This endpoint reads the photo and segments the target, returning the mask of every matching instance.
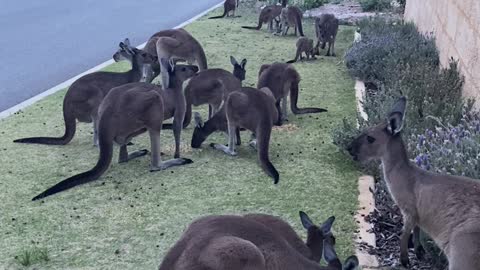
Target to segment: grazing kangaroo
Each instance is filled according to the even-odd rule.
[[[191,159],[179,158],[179,139],[183,117],[176,107],[182,107],[182,100],[177,99],[183,97],[182,82],[195,74],[198,70],[197,66],[180,65],[174,66],[173,61],[169,63],[162,59],[163,68],[167,70],[171,76],[171,85],[166,91],[155,85],[140,82],[122,85],[111,90],[100,105],[98,126],[100,155],[96,165],[90,170],[66,179],[53,186],[32,199],[37,200],[88,182],[98,179],[108,168],[111,162],[113,154],[113,143],[120,144],[119,163],[126,162],[134,158],[148,154],[146,149],[127,154],[127,145],[132,138],[148,131],[150,137],[152,156],[151,171],[163,170],[170,167],[192,163]],[[172,116],[179,119],[173,121],[178,123],[179,130],[175,137],[176,143],[175,158],[162,162],[160,155],[160,134],[162,122]],[[167,91],[175,93],[165,93]]]
[[[384,179],[387,184],[390,194],[402,212],[404,224],[403,232],[400,239],[401,264],[405,266],[409,265],[408,252],[408,243],[412,229],[417,226],[428,234],[448,257],[450,270],[471,270],[478,269],[480,265],[480,182],[471,178],[433,173],[420,169],[408,159],[406,148],[401,136],[403,126],[407,100],[404,96],[397,101],[388,117],[387,121],[368,129],[351,143],[348,150],[355,160],[363,162],[374,159],[380,159],[382,163]]]
[[[276,19],[276,18],[280,16],[282,9],[282,7],[277,5],[269,5],[271,6],[267,6],[261,10],[258,21],[258,25],[256,27],[248,26],[243,26],[241,27],[247,29],[260,30],[262,26],[264,23],[268,24],[268,30],[273,33],[273,23]],[[277,27],[277,31],[278,29],[278,21],[276,25]]]
[[[219,16],[209,17],[209,19],[215,19],[224,18],[225,16],[228,17],[230,12],[232,13],[232,17],[235,17],[235,11],[238,6],[238,1],[240,0],[225,0],[224,5],[224,12],[223,14]]]
[[[132,59],[132,70],[122,73],[101,71],[88,74],[76,80],[69,88],[63,100],[63,114],[65,126],[65,134],[61,137],[33,137],[14,140],[17,143],[31,143],[53,145],[64,145],[70,142],[74,136],[76,131],[76,121],[88,123],[93,122],[94,136],[94,145],[98,145],[98,134],[97,130],[98,114],[98,109],[101,103],[104,98],[112,88],[125,84],[133,82],[151,82],[154,78],[154,74],[152,66],[158,60],[150,55],[142,51],[132,48],[122,42],[119,45],[121,49],[121,54]]]
[[[257,84],[257,88],[269,87],[276,99],[276,105],[278,112],[278,120],[276,121],[276,125],[282,125],[283,121],[287,121],[287,96],[290,92],[290,103],[292,112],[295,114],[318,113],[327,111],[326,109],[318,108],[298,108],[297,103],[298,99],[300,76],[293,66],[285,63],[274,63],[270,65],[266,64],[261,66],[259,73],[259,78]],[[282,100],[282,108],[280,108],[280,103]]]
[[[230,60],[233,67],[233,74],[223,69],[209,69],[198,73],[189,81],[185,89],[185,93],[187,105],[187,110],[184,122],[184,127],[188,126],[191,120],[192,106],[199,106],[205,104],[209,104],[209,119],[218,111],[229,93],[240,89],[245,78],[246,71],[245,66],[248,60],[244,59],[239,64],[233,56],[230,56]]]
[[[278,119],[277,111],[275,107],[275,98],[269,89],[265,87],[259,90],[249,87],[244,87],[239,91],[235,91],[229,94],[225,102],[225,107],[228,129],[228,138],[229,136],[228,146],[213,143],[209,145],[215,149],[220,150],[231,156],[236,156],[235,148],[236,140],[236,136],[240,128],[244,128],[250,130],[254,139],[250,145],[257,149],[259,162],[263,170],[274,180],[274,184],[277,184],[279,180],[279,174],[269,159],[269,144],[272,126],[276,119]]]
[[[316,47],[318,49],[320,45],[323,50],[325,47],[328,41],[328,48],[326,56],[336,56],[335,52],[334,47],[336,36],[338,31],[339,23],[338,19],[332,14],[322,14],[321,16],[315,19],[315,29],[317,38],[317,42]]]
[[[292,227],[286,222],[280,218],[275,216],[263,214],[248,214],[243,216],[246,218],[258,222],[269,228],[275,233],[285,239],[289,245],[306,258],[318,263],[320,262],[323,254],[323,244],[325,237],[329,234],[335,218],[333,216],[329,218],[320,226],[314,224],[305,212],[299,211],[300,217],[303,226],[307,231],[307,241],[305,242],[301,239]]]
[[[329,232],[324,242],[325,244],[324,256],[329,266],[323,267],[316,262],[305,257],[290,246],[283,236],[278,234],[268,226],[254,220],[240,216],[230,215],[214,215],[200,218],[191,223],[180,239],[169,251],[160,265],[159,270],[185,270],[190,269],[227,270],[289,270],[293,269],[304,270],[341,270],[342,266],[335,252],[333,235]],[[352,256],[344,263],[350,267],[345,269],[355,269],[359,263],[356,257]]]
[[[283,7],[281,11],[280,18],[280,25],[281,25],[280,29],[277,29],[278,32],[282,31],[282,35],[287,35],[288,31],[290,27],[294,27],[295,35],[297,35],[297,29],[300,36],[304,36],[302,24],[303,13],[302,12],[298,7],[294,6],[290,6],[288,7]]]
[[[312,59],[316,59],[315,55],[318,55],[318,48],[315,48],[313,44],[313,40],[309,38],[305,37],[301,37],[297,40],[296,45],[296,54],[294,59],[286,62],[287,63],[293,63],[300,59],[301,61],[303,58],[302,53],[305,53],[306,57],[307,60]]]

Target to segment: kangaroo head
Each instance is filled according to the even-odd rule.
[[[156,56],[153,56],[148,53],[143,51],[136,48],[128,48],[128,49],[132,54],[132,66],[134,67],[138,67],[141,71],[142,73],[141,82],[145,82],[150,83],[155,77],[154,65],[155,65],[157,61],[158,61]]]
[[[119,43],[119,48],[112,58],[113,58],[115,62],[119,62],[125,60],[131,62],[133,58],[133,52],[131,49],[130,42],[128,38],[127,37],[124,41]]]
[[[169,59],[161,58],[161,69],[168,71],[165,72],[167,76],[163,78],[163,86],[166,88],[171,88],[176,87],[177,84],[181,84],[185,81],[194,76],[199,70],[198,66],[192,65],[187,65],[181,64],[177,65],[173,59]]]
[[[196,111],[194,114],[194,120],[195,126],[192,137],[191,143],[191,147],[194,148],[200,148],[201,144],[205,141],[208,135],[204,130],[204,124],[200,114]]]
[[[324,223],[319,226],[315,225],[308,216],[305,212],[301,211],[299,213],[301,221],[303,226],[307,231],[307,245],[310,249],[312,253],[312,259],[318,262],[322,259],[323,249],[324,241],[328,235],[332,235],[331,229],[335,220],[334,216],[329,217]]]
[[[237,61],[233,56],[230,56],[230,61],[234,68],[233,71],[233,75],[241,81],[244,81],[245,79],[246,69],[245,71],[245,66],[247,62],[246,58],[242,60],[240,64]]]
[[[348,150],[354,159],[364,162],[374,159],[381,159],[386,153],[390,142],[398,137],[403,127],[405,110],[407,101],[405,97],[401,97],[394,105],[386,121],[373,127],[369,128],[350,143]]]

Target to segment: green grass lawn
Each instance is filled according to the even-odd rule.
[[[306,236],[298,216],[299,209],[307,212],[318,224],[331,215],[337,216],[334,228],[337,239],[337,250],[342,259],[353,253],[353,234],[356,227],[353,214],[357,206],[357,172],[352,162],[345,158],[331,142],[330,130],[340,122],[342,117],[355,117],[354,83],[348,75],[340,57],[330,58],[322,57],[315,61],[294,64],[302,76],[299,106],[317,106],[329,109],[327,113],[298,116],[289,113],[290,129],[275,130],[272,134],[270,152],[271,160],[280,173],[280,182],[276,187],[258,165],[256,155],[245,143],[250,135],[246,133],[242,134],[244,145],[239,147],[237,157],[230,157],[204,146],[211,142],[226,142],[225,134],[217,134],[208,139],[201,150],[191,150],[189,146],[192,130],[192,125],[182,132],[183,156],[194,160],[194,164],[153,173],[149,172],[150,157],[143,157],[122,165],[116,164],[116,156],[109,170],[98,181],[78,187],[40,201],[32,202],[31,198],[62,179],[89,169],[95,164],[99,152],[92,145],[92,128],[90,124],[79,124],[75,138],[67,146],[50,146],[14,144],[13,139],[30,136],[63,134],[62,102],[65,91],[61,91],[0,122],[0,235],[0,269],[156,269],[165,253],[174,243],[192,220],[203,215],[216,214],[259,212],[278,215],[290,222],[301,235]],[[248,59],[246,85],[255,85],[260,64],[293,59],[296,38],[272,36],[264,29],[260,31],[241,29],[240,25],[255,25],[257,18],[248,8],[242,8],[238,13],[242,18],[213,20],[202,19],[186,27],[204,46],[210,66],[231,69],[229,55]],[[341,56],[352,41],[353,28],[341,27],[337,40],[337,55]],[[161,150],[169,156],[173,155],[173,137],[171,131],[162,132],[162,144],[169,148]],[[148,136],[143,135],[136,138],[131,150],[149,148]],[[314,37],[313,20],[305,20],[304,25],[306,35]],[[117,71],[128,69],[129,65],[121,62],[106,69]],[[205,116],[206,106],[200,110]]]

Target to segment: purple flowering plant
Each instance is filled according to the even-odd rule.
[[[434,130],[430,129],[426,129],[424,133],[411,135],[409,139],[409,150],[413,154],[415,163],[423,169],[446,174],[466,176],[476,179],[480,179],[480,114],[477,112],[464,113],[459,125],[454,126],[450,125],[445,126],[441,125],[437,126]]]

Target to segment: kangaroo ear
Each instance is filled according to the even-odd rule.
[[[314,224],[305,212],[301,211],[299,211],[300,218],[302,223],[303,227],[308,230],[310,227],[314,226]]]
[[[330,216],[321,226],[321,228],[323,235],[327,235],[327,234],[331,233],[331,229],[335,220],[335,218],[334,216]]]
[[[125,38],[124,42],[123,43],[128,46],[130,46],[130,42],[128,38]]]
[[[241,62],[240,67],[241,65],[242,69],[244,69],[247,62],[247,59],[243,59]]]
[[[195,126],[199,128],[202,128],[204,124],[203,125],[203,121],[201,117],[200,113],[196,112],[194,112],[194,118]]]
[[[405,97],[401,97],[394,105],[392,109],[388,118],[387,129],[389,133],[393,136],[393,135],[397,135],[403,129],[404,121],[404,116],[406,108],[407,100]]]
[[[232,56],[230,56],[230,58],[231,64],[235,66],[235,65],[239,65],[236,59]]]
[[[345,261],[344,265],[342,269],[345,270],[355,270],[359,266],[359,262],[358,258],[354,255],[353,255],[349,257],[348,257]]]

